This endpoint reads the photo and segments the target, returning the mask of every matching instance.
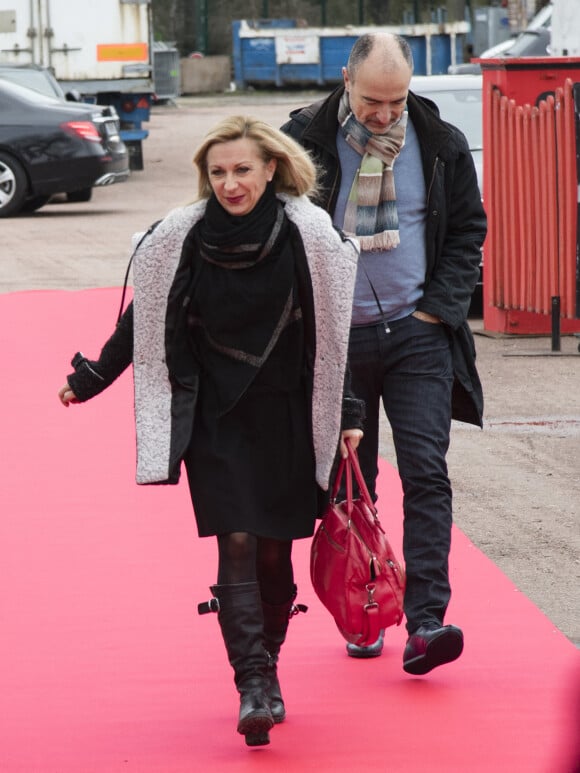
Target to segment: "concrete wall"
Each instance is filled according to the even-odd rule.
[[[182,58],[180,62],[181,82],[181,94],[186,95],[203,93],[222,92],[229,88],[231,80],[231,61],[229,56],[208,56],[197,58]]]

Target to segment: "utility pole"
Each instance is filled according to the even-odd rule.
[[[195,12],[195,28],[196,50],[206,56],[208,49],[208,15],[207,0],[194,0]]]
[[[420,17],[419,0],[413,0],[413,7],[414,23],[416,24],[420,23]]]

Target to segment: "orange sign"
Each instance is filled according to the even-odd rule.
[[[148,61],[148,47],[147,43],[122,44],[103,44],[97,45],[97,61],[103,62],[106,61]]]

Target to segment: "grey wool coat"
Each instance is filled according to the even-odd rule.
[[[172,470],[172,436],[175,431],[175,410],[173,390],[168,371],[165,340],[168,297],[179,262],[183,243],[188,231],[205,214],[206,200],[174,210],[141,242],[134,255],[134,349],[133,354],[137,448],[137,484],[175,482],[175,474]],[[295,197],[279,194],[287,216],[297,227],[303,243],[312,283],[316,339],[312,399],[312,422],[317,484],[327,491],[341,429],[342,402],[354,287],[359,249],[356,241],[345,239],[335,230],[328,214],[311,203],[307,197]]]

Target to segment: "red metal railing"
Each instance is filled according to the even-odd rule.
[[[568,78],[563,87],[556,88],[554,96],[548,96],[535,106],[521,105],[501,94],[498,88],[492,87],[484,91],[490,118],[489,142],[484,151],[492,156],[486,168],[491,171],[488,210],[490,225],[485,254],[485,280],[489,285],[488,303],[498,308],[550,314],[553,297],[559,296],[562,318],[576,318],[576,272],[578,183],[576,171],[576,137],[573,84]]]

